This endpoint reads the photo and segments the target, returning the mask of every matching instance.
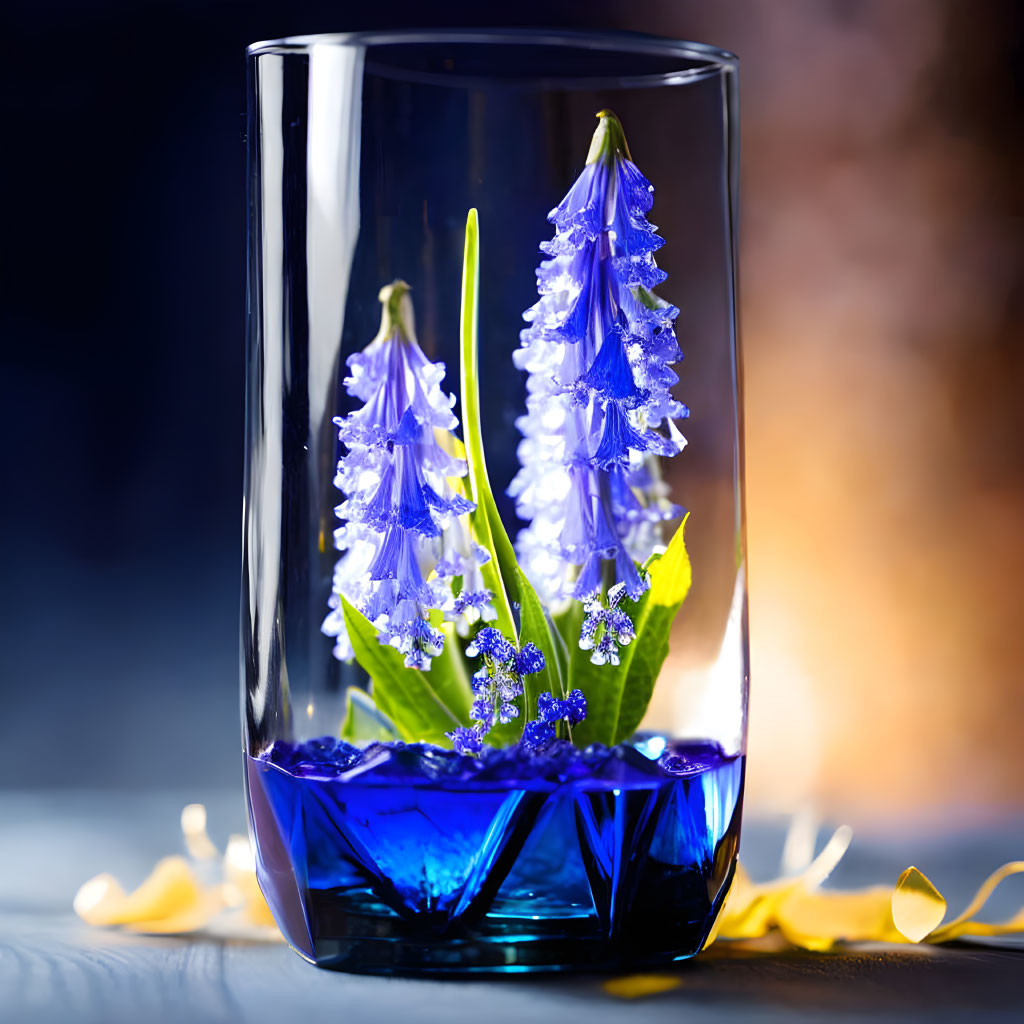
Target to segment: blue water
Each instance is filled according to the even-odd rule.
[[[294,745],[277,743],[260,758],[246,758],[251,819],[258,849],[259,882],[289,942],[304,956],[322,965],[362,971],[423,973],[612,968],[659,963],[694,955],[704,943],[731,877],[738,844],[743,761],[708,743],[677,744],[653,736],[635,744],[579,751],[561,742],[540,756],[513,749],[488,752],[482,762],[424,745],[376,744],[362,751],[330,738]]]

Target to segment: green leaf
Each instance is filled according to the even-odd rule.
[[[553,617],[553,622],[556,629],[563,641],[567,659],[570,653],[578,644],[579,634],[583,619],[583,613],[582,604],[578,601],[574,600],[569,603],[567,607]],[[564,676],[568,677],[567,669]]]
[[[393,722],[401,738],[407,742],[421,741],[444,745],[448,742],[444,734],[460,724],[458,719],[440,698],[424,672],[405,666],[403,655],[394,648],[378,643],[378,631],[361,612],[341,597],[341,605],[347,631],[358,663],[369,675],[373,684],[372,695],[376,707]]]
[[[569,688],[582,690],[587,700],[587,718],[573,729],[574,742],[582,748],[592,743],[612,744],[624,692],[628,682],[629,666],[639,641],[639,635],[627,646],[620,649],[620,665],[595,665],[590,662],[591,651],[581,649],[578,644],[579,630],[582,620],[582,613],[576,629],[576,638],[570,645]],[[637,603],[623,597],[620,606],[631,618],[637,628],[649,595],[649,590]]]
[[[391,723],[383,716],[368,693],[351,685],[346,692],[346,714],[340,733],[342,739],[355,744],[360,744],[375,741],[384,742],[396,739],[398,735]]]
[[[630,738],[639,726],[649,704],[659,674],[669,652],[670,629],[678,607],[671,608],[653,604],[653,600],[645,595],[644,607],[641,612],[643,624],[634,641],[629,646],[629,669],[621,693],[616,717],[612,724],[610,746]]]
[[[569,656],[569,649],[564,639],[547,607],[542,605],[554,652],[559,682],[563,694],[568,692]]]
[[[566,692],[560,660],[561,639],[554,630],[544,607],[531,584],[521,570],[516,568],[516,577],[520,598],[520,633],[521,645],[530,642],[536,645],[545,656],[545,667],[540,672],[526,676],[524,680],[527,720],[536,716],[538,694],[547,691],[558,697]]]
[[[569,686],[583,689],[588,701],[588,718],[573,731],[578,746],[598,742],[613,745],[629,738],[637,729],[647,709],[656,681],[669,650],[669,636],[672,623],[688,593],[692,582],[691,564],[685,547],[684,533],[688,515],[683,520],[663,555],[650,563],[651,586],[636,603],[624,598],[620,606],[633,619],[636,637],[628,646],[620,649],[620,664],[595,666],[589,662],[589,652],[578,649],[578,644],[571,648]]]
[[[466,227],[460,328],[461,360],[462,421],[468,467],[468,495],[477,506],[469,516],[470,527],[477,542],[490,553],[491,559],[480,568],[486,584],[493,592],[497,618],[495,626],[515,642],[518,638],[511,602],[519,598],[515,575],[517,564],[513,547],[501,522],[489,483],[483,446],[479,394],[478,363],[479,235],[477,211],[473,208],[468,213]]]

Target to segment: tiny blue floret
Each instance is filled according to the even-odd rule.
[[[578,689],[574,689],[567,696],[564,702],[567,708],[566,719],[570,725],[575,725],[580,723],[586,718],[587,712],[587,703],[584,695],[582,691]]]
[[[525,726],[521,742],[522,747],[529,751],[541,751],[556,739],[554,727],[547,723],[539,721],[531,721]]]
[[[481,655],[488,655],[500,662],[506,662],[515,656],[515,648],[502,634],[499,630],[493,627],[485,627],[478,632],[471,643],[467,647],[466,652],[468,656],[473,657]]]
[[[550,692],[544,692],[538,695],[538,717],[541,722],[548,723],[557,722],[563,718],[565,710],[563,701],[556,700]]]
[[[459,727],[454,730],[445,734],[448,739],[452,741],[456,753],[464,755],[474,756],[480,754],[484,748],[481,734],[474,728]]]
[[[543,670],[545,666],[544,654],[532,643],[527,642],[518,653],[517,665],[520,675],[534,674]]]

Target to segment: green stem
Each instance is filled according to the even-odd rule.
[[[491,560],[481,568],[492,589],[497,613],[496,627],[518,644],[518,633],[507,588],[505,562],[515,566],[514,552],[501,524],[490,488],[483,446],[480,407],[478,357],[479,233],[477,209],[470,209],[467,216],[461,302],[460,333],[462,417],[468,468],[468,490],[476,508],[469,518],[478,541],[490,552]]]

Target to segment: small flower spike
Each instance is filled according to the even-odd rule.
[[[608,588],[607,607],[603,606],[599,596],[595,594],[584,603],[585,618],[582,624],[579,640],[579,648],[592,651],[590,662],[596,665],[609,664],[616,666],[620,663],[619,648],[628,645],[635,637],[633,622],[627,614],[618,606],[625,591],[624,585],[620,583]]]
[[[469,717],[475,724],[470,728],[461,727],[446,734],[459,753],[479,753],[482,747],[483,738],[496,723],[507,724],[520,716],[518,700],[524,693],[523,676],[541,671],[545,665],[544,654],[534,645],[528,642],[519,651],[496,627],[481,628],[466,649],[468,657],[482,657],[484,664],[472,677],[473,701]]]
[[[462,616],[470,608],[486,619],[490,595],[482,586],[478,566],[487,556],[466,542],[446,540],[451,527],[475,507],[451,483],[467,474],[466,462],[453,456],[454,397],[440,391],[445,365],[428,361],[415,339],[409,285],[397,280],[381,290],[382,320],[377,337],[361,352],[349,357],[345,390],[364,404],[348,416],[335,418],[339,439],[347,449],[338,462],[335,484],[346,498],[334,511],[343,524],[335,531],[335,547],[343,553],[336,565],[323,632],[336,638],[334,656],[345,661],[353,656],[340,606],[339,594],[360,610],[380,630],[380,639],[401,651],[407,666],[426,669],[443,648],[444,635],[429,622],[430,608]],[[464,585],[459,595],[452,595],[451,579],[461,575]]]
[[[446,734],[453,744],[454,749],[458,754],[472,756],[479,755],[483,749],[483,742],[480,734],[475,728],[460,727],[452,732]]]
[[[649,585],[634,563],[644,561],[661,540],[661,523],[682,513],[669,500],[658,469],[659,457],[675,456],[686,445],[674,422],[689,413],[670,393],[678,378],[670,365],[681,358],[673,324],[679,310],[651,292],[665,277],[652,256],[663,243],[645,217],[652,205],[652,186],[632,162],[619,120],[602,110],[584,171],[549,217],[555,228],[554,239],[540,246],[548,257],[536,272],[540,300],[523,315],[528,324],[515,357],[516,366],[527,371],[527,413],[516,422],[523,436],[518,451],[521,467],[508,490],[528,525],[516,539],[520,563],[543,600],[553,605],[572,597],[586,602],[600,594],[604,583],[617,583],[635,600]],[[606,619],[592,659],[613,663],[614,648],[632,634],[621,622],[621,615]]]
[[[576,726],[586,718],[587,706],[585,697],[581,690],[573,689],[563,700],[558,700],[549,692],[544,692],[538,695],[538,718],[525,726],[521,744],[527,751],[540,752],[556,739],[555,725],[562,720]]]

